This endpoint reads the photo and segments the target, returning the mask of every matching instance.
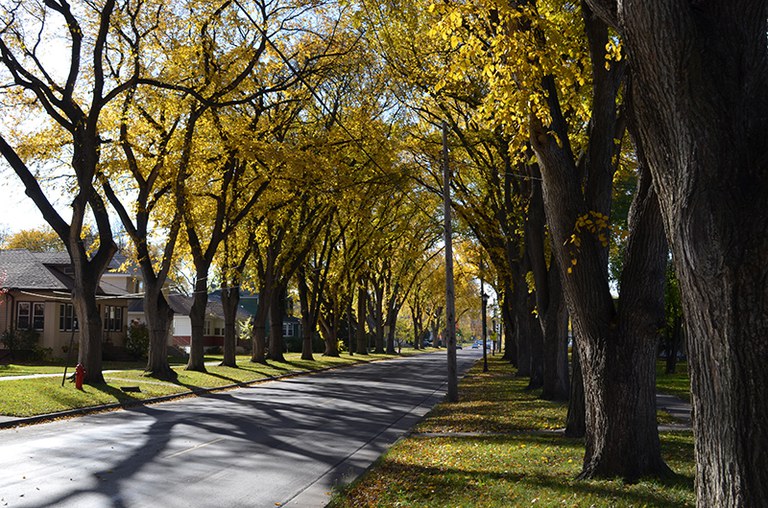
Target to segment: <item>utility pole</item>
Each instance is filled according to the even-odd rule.
[[[447,123],[443,120],[442,127],[442,156],[444,183],[444,232],[445,254],[446,289],[446,336],[448,383],[448,402],[458,402],[458,389],[455,320],[455,293],[453,268],[452,245],[451,203],[450,190],[451,175],[448,162]]]

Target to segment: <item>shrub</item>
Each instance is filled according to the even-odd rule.
[[[129,326],[125,346],[127,351],[136,358],[144,359],[148,356],[149,340],[149,336],[147,324],[134,321],[132,321]]]

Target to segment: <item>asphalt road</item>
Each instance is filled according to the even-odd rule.
[[[0,507],[63,507],[263,507],[286,506],[301,507],[324,506],[334,484],[350,482],[445,395],[446,363],[444,351],[307,375],[199,397],[13,429],[0,430]],[[459,372],[463,372],[480,356],[477,350],[458,351]]]

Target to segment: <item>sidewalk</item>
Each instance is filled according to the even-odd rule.
[[[691,404],[672,395],[657,393],[656,397],[657,409],[665,411],[673,417],[681,422],[681,424],[691,429],[692,420],[691,416],[692,412]]]

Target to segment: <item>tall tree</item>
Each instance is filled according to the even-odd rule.
[[[702,506],[756,506],[768,499],[767,461],[759,446],[768,439],[768,407],[765,402],[768,379],[765,363],[768,359],[768,257],[768,214],[763,203],[768,192],[768,147],[765,135],[768,123],[768,2],[760,1],[666,3],[587,0],[594,10],[621,33],[636,81],[631,93],[639,130],[656,187],[680,285],[688,334],[697,468],[697,502]]]
[[[113,238],[108,212],[95,184],[99,168],[102,143],[101,123],[108,104],[133,85],[138,77],[133,67],[120,58],[120,44],[114,40],[112,26],[127,5],[110,0],[85,9],[74,8],[65,0],[5,3],[0,9],[3,27],[0,37],[0,62],[13,93],[5,96],[28,113],[46,116],[54,125],[52,138],[61,141],[62,152],[69,154],[70,161],[67,168],[73,189],[72,216],[68,223],[55,209],[31,166],[35,162],[26,157],[21,134],[7,131],[0,133],[0,151],[23,183],[27,193],[65,245],[74,269],[73,303],[81,324],[78,361],[86,367],[86,383],[102,383],[102,321],[96,297],[99,282],[117,249]],[[95,220],[100,242],[92,255],[82,240],[83,228],[88,214]],[[55,38],[66,40],[66,54],[55,64],[63,67],[63,73],[54,68],[51,56],[43,54],[43,48],[51,47]],[[105,66],[120,67],[110,80],[105,79]],[[49,165],[42,168],[41,174],[51,173]],[[25,109],[27,104],[33,104],[32,110]]]

